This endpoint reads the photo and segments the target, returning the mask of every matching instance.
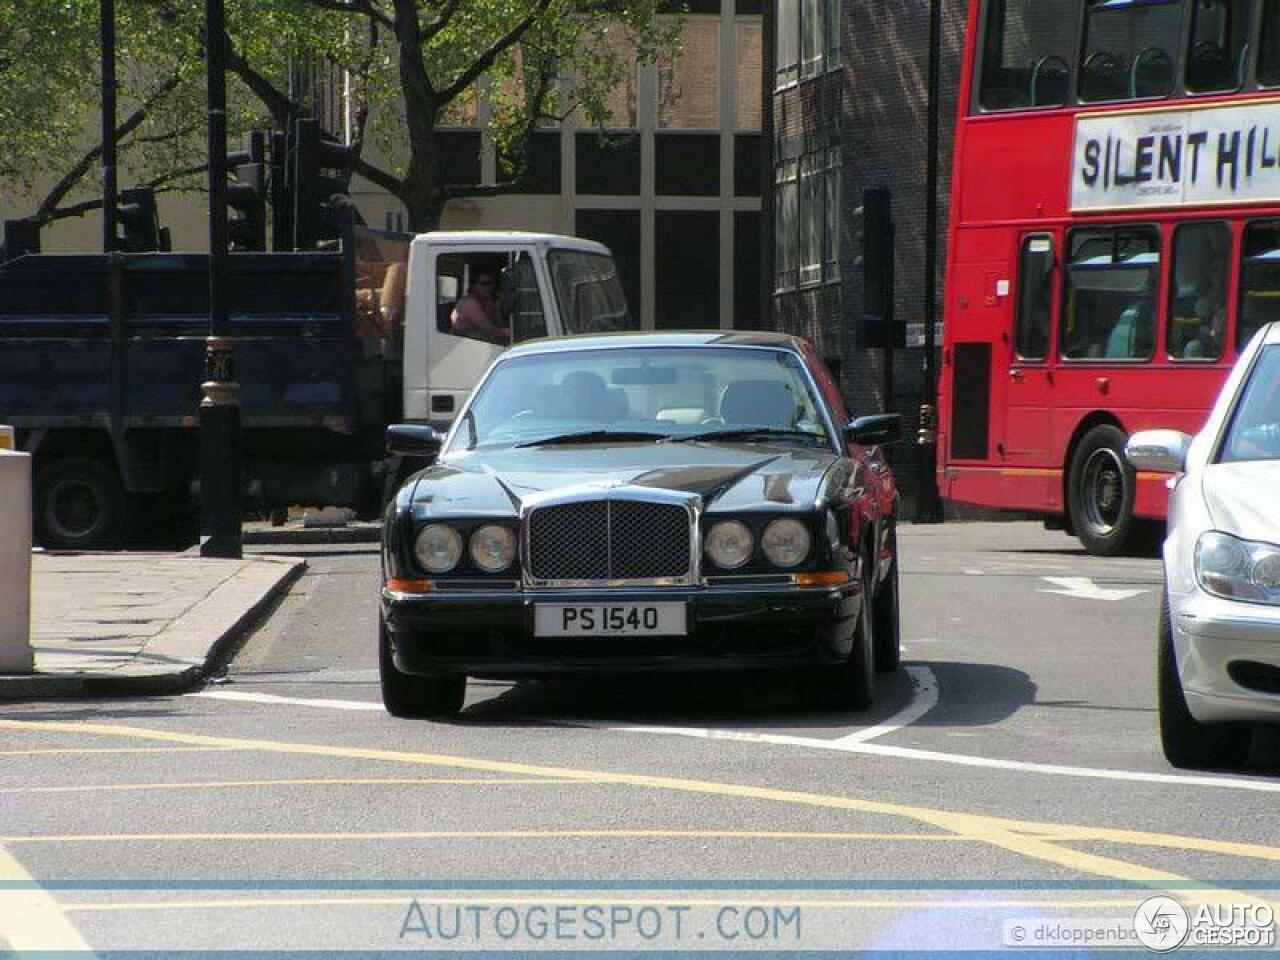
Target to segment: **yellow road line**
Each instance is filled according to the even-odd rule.
[[[616,897],[509,896],[500,890],[483,897],[436,896],[428,890],[420,895],[433,906],[503,905],[612,906],[682,906],[705,907],[764,905],[771,908],[798,907],[809,909],[1007,909],[1052,910],[1067,914],[1072,910],[1123,909],[1132,910],[1144,897],[1071,901],[1036,899],[924,899],[920,898],[823,900],[769,896],[763,899],[756,890],[728,899],[649,897]],[[98,902],[69,903],[63,909],[68,912],[113,912],[263,908],[404,906],[418,894],[408,891],[399,896],[334,897],[216,898],[196,900]]]
[[[202,832],[176,833],[11,835],[0,838],[0,842],[13,845],[32,844],[138,842],[270,841],[477,840],[614,839],[676,839],[870,841],[971,841],[979,839],[950,833],[923,834],[915,833],[695,830],[658,829],[555,829],[490,831],[476,830],[446,831],[302,832]]]
[[[206,781],[139,783],[88,784],[18,787],[0,787],[0,794],[52,794],[124,791],[179,790],[266,787],[312,786],[448,785],[452,786],[491,785],[536,785],[578,783],[576,780],[533,777],[519,778],[489,777],[478,778],[445,777],[441,778],[301,778],[266,780]]]
[[[25,756],[35,756],[115,754],[155,754],[164,755],[182,753],[221,752],[225,753],[236,752],[244,748],[230,747],[190,746],[186,747],[122,747],[100,748],[56,748],[0,750],[0,756],[10,757]]]
[[[1158,888],[1178,887],[1188,896],[1215,902],[1241,902],[1247,899],[1241,894],[1224,890],[1190,890],[1194,882],[1184,876],[1113,858],[1069,849],[1018,831],[1016,821],[901,804],[791,790],[648,775],[585,770],[436,754],[189,734],[134,727],[76,722],[0,720],[0,729],[35,732],[52,732],[125,738],[186,745],[236,747],[274,754],[312,756],[397,763],[522,776],[550,777],[588,783],[621,785],[656,790],[762,801],[817,808],[836,809],[910,819],[968,838],[977,839],[1027,858],[1087,874]],[[1036,823],[1030,828],[1042,834],[1062,830],[1065,825]]]
[[[34,879],[4,847],[0,846],[0,891],[0,947],[19,954],[25,951],[89,951],[89,947],[50,894],[38,886]]]

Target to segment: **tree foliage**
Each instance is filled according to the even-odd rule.
[[[604,127],[637,62],[652,62],[676,50],[680,25],[665,0],[226,0],[232,136],[253,128],[282,127],[293,117],[311,113],[316,76],[346,76],[350,89],[354,141],[359,149],[357,173],[403,202],[414,230],[434,228],[449,197],[502,191],[521,178],[526,144],[535,129],[575,113],[585,125]],[[34,213],[46,221],[92,205],[100,145],[95,142],[99,99],[98,0],[0,0],[0,181],[24,187],[55,182]],[[133,181],[167,189],[199,189],[205,148],[203,0],[117,0],[120,159]],[[490,136],[504,162],[500,184],[448,183],[443,178],[437,129],[470,111],[481,98],[488,107]]]

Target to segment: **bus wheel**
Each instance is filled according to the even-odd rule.
[[[1068,478],[1068,505],[1072,529],[1088,551],[1096,555],[1112,556],[1122,552],[1134,529],[1133,510],[1136,478],[1124,455],[1126,435],[1116,426],[1105,424],[1094,427],[1082,438],[1071,459]]]

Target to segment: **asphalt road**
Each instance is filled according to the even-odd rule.
[[[875,709],[858,715],[807,711],[787,678],[711,677],[470,684],[465,712],[455,723],[395,720],[380,710],[376,673],[377,549],[358,546],[303,547],[311,568],[235,658],[224,681],[182,698],[0,705],[0,944],[108,949],[386,949],[557,943],[714,949],[879,946],[1000,948],[1017,918],[1127,916],[1155,888],[1226,900],[1275,896],[1280,745],[1261,743],[1246,773],[1189,775],[1166,766],[1155,733],[1154,628],[1161,573],[1156,558],[1091,559],[1068,537],[1025,523],[907,527],[901,535],[904,669],[886,681]],[[542,939],[529,923],[510,940],[500,924],[467,941],[507,903],[579,910],[598,905],[611,922],[600,938],[580,913]],[[658,937],[636,923],[642,902],[669,912]],[[448,938],[450,910],[469,910],[460,937]],[[677,939],[672,921],[683,903],[694,910]]]

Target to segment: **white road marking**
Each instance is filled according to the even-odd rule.
[[[1110,589],[1099,587],[1088,577],[1042,577],[1042,579],[1058,587],[1060,589],[1050,589],[1040,588],[1037,592],[1061,595],[1071,597],[1114,602],[1138,596],[1148,592],[1144,589]]]
[[[351,711],[374,711],[381,712],[385,709],[381,703],[330,699],[312,699],[289,697],[270,694],[216,688],[207,690],[196,691],[188,696],[220,700],[282,705],[293,705]]]
[[[976,576],[984,576],[986,575],[984,570],[976,568],[967,568],[963,571],[965,575]]]
[[[1212,775],[1180,774],[1087,767],[1012,760],[875,743],[870,742],[915,723],[937,704],[938,690],[935,674],[925,665],[905,666],[915,688],[912,703],[882,723],[833,739],[732,729],[613,723],[609,721],[571,718],[549,721],[560,725],[625,733],[672,736],[706,740],[770,744],[1007,771],[1074,778],[1168,785],[1209,787],[1267,793],[1280,793],[1280,780]],[[221,689],[194,692],[188,696],[271,705],[292,705],[352,711],[382,712],[382,705],[374,702],[299,698]]]

